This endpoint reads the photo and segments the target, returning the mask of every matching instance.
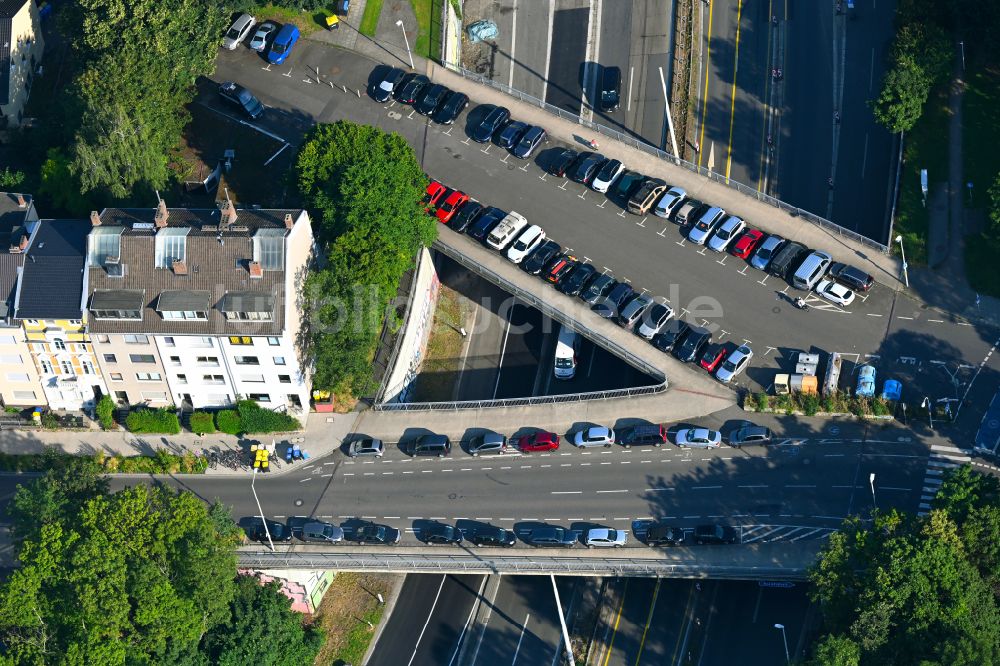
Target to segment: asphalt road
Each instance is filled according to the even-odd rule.
[[[545,100],[549,104],[574,114],[579,114],[582,107],[584,66],[587,54],[587,42],[590,13],[589,7],[567,8],[558,8],[558,4],[553,16],[553,37],[549,62],[549,69]]]

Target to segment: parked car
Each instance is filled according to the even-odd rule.
[[[541,273],[551,261],[561,253],[562,247],[556,242],[552,240],[547,240],[526,258],[522,263],[522,267],[528,274],[537,275]]]
[[[615,186],[613,192],[618,198],[627,203],[633,192],[643,184],[646,180],[646,176],[640,172],[628,170],[619,177]]]
[[[286,524],[271,520],[266,520],[266,530],[264,521],[259,517],[256,516],[245,521],[244,532],[249,540],[264,543],[268,543],[268,534],[272,542],[289,542],[292,538],[292,531]]]
[[[517,441],[517,447],[523,452],[535,452],[557,450],[559,447],[560,438],[556,433],[544,431],[521,436]]]
[[[689,428],[678,430],[675,437],[678,447],[683,448],[718,448],[721,443],[721,433],[705,428]]]
[[[696,199],[688,199],[681,204],[673,219],[674,222],[682,227],[690,225],[697,221],[701,216],[710,206]]]
[[[597,270],[593,265],[586,263],[581,263],[572,272],[568,277],[559,284],[558,290],[569,296],[577,296],[592,278],[597,274]]]
[[[667,442],[667,434],[666,430],[662,425],[654,424],[641,424],[618,430],[618,440],[621,445],[626,448],[633,446],[644,445],[651,445],[655,447],[661,446]]]
[[[899,401],[901,398],[902,385],[898,380],[890,379],[885,381],[882,394],[881,396],[883,400],[895,402]]]
[[[249,44],[250,48],[255,51],[260,52],[266,51],[268,45],[268,41],[280,27],[274,21],[265,21],[259,25]]]
[[[487,246],[498,251],[504,251],[528,225],[527,219],[522,215],[514,211],[510,211],[505,217],[488,235],[486,241]]]
[[[627,208],[630,213],[641,215],[645,215],[653,206],[666,189],[666,182],[657,178],[647,178],[638,189],[635,190],[628,200]]]
[[[723,252],[736,237],[742,232],[746,225],[744,220],[736,216],[730,216],[721,223],[718,229],[708,241],[706,246],[711,250],[718,252]]]
[[[620,311],[617,321],[620,326],[631,330],[650,306],[653,302],[652,296],[645,294],[641,294],[630,300],[626,306]]]
[[[621,71],[619,67],[615,66],[601,68],[599,80],[599,91],[598,98],[599,107],[602,112],[611,112],[619,109],[620,101]]]
[[[875,387],[876,371],[874,367],[870,365],[863,365],[858,371],[858,378],[855,392],[857,397],[873,397],[875,393]]]
[[[821,251],[814,251],[807,256],[802,261],[792,277],[791,283],[794,288],[810,291],[825,274],[832,260],[830,255]]]
[[[702,215],[688,232],[688,238],[694,245],[704,245],[707,240],[719,225],[725,216],[725,211],[718,207],[712,207],[706,211]]]
[[[699,363],[701,367],[710,373],[714,372],[719,366],[726,355],[727,347],[721,344],[715,344],[707,346],[700,359]]]
[[[282,26],[277,33],[268,52],[268,61],[272,64],[283,64],[291,53],[300,36],[299,29],[293,24],[288,23]]]
[[[591,182],[591,187],[597,192],[606,193],[613,184],[622,174],[625,170],[623,163],[616,159],[611,159],[604,163]]]
[[[513,531],[490,525],[485,525],[472,528],[463,529],[463,534],[467,541],[476,546],[511,547],[515,545],[517,540],[515,533]]]
[[[374,100],[380,103],[384,103],[388,101],[399,87],[405,76],[405,72],[397,68],[391,68],[377,83],[373,84],[370,94]]]
[[[658,303],[654,303],[649,309],[645,311],[639,321],[639,325],[637,329],[638,334],[648,340],[651,340],[667,323],[672,318],[674,313],[672,308],[666,304]]]
[[[615,443],[615,432],[610,428],[602,426],[595,426],[579,431],[574,435],[573,444],[579,448],[596,447],[598,446],[609,447]]]
[[[683,341],[674,351],[675,357],[684,362],[693,362],[699,358],[704,347],[712,341],[712,334],[708,329],[691,326]]]
[[[608,528],[591,528],[584,534],[584,543],[588,548],[601,547],[612,547],[617,548],[624,547],[627,542],[627,532],[620,530]]]
[[[850,265],[838,262],[831,264],[828,275],[843,284],[856,291],[863,292],[869,291],[875,282],[874,277]]]
[[[729,526],[717,524],[706,524],[695,527],[694,536],[695,543],[700,545],[707,544],[733,544],[739,542],[739,533],[733,528]]]
[[[485,240],[494,227],[506,216],[507,212],[495,207],[488,207],[472,224],[468,229],[466,233],[470,237],[481,242],[485,242]]]
[[[428,544],[449,545],[456,545],[462,543],[463,539],[461,531],[457,528],[451,525],[435,522],[433,522],[421,528],[420,537],[423,542]]]
[[[578,156],[577,151],[570,149],[564,149],[554,156],[550,162],[547,169],[550,174],[559,177],[564,177],[567,171],[576,160]]]
[[[715,373],[716,379],[724,383],[730,383],[734,377],[746,369],[753,356],[752,349],[747,345],[741,345],[726,358],[719,369]]]
[[[846,307],[850,305],[854,301],[855,293],[845,285],[830,279],[823,279],[816,285],[815,290],[820,297],[839,306]]]
[[[671,219],[687,198],[687,193],[685,189],[675,186],[667,190],[654,209],[654,214],[659,217],[667,219]]]
[[[755,229],[747,229],[740,235],[730,249],[731,254],[739,258],[746,260],[754,253],[764,236],[762,231]]]
[[[574,181],[582,184],[589,185],[598,171],[605,161],[606,158],[601,154],[594,152],[583,152],[578,158],[572,169],[568,174],[569,178]]]
[[[507,251],[507,258],[515,264],[519,264],[529,255],[544,242],[546,238],[546,234],[539,225],[532,225],[522,231],[511,246]]]
[[[550,283],[557,286],[565,279],[569,276],[572,271],[580,264],[575,256],[567,254],[553,261],[548,268],[546,272],[545,279]]]
[[[256,23],[256,19],[254,17],[244,13],[237,18],[226,33],[223,42],[223,48],[230,50],[235,50],[240,43],[246,38]]]
[[[560,527],[547,527],[537,527],[530,530],[521,538],[527,543],[532,546],[539,547],[572,547],[577,543],[578,538],[576,533]]]
[[[508,438],[500,433],[488,432],[473,438],[469,444],[469,452],[472,456],[477,457],[481,455],[499,455],[509,452]]]
[[[501,147],[509,150],[514,148],[520,140],[523,134],[531,127],[526,123],[519,121],[512,121],[503,128],[496,136],[496,143]]]
[[[474,200],[469,200],[454,214],[448,224],[450,228],[459,233],[465,232],[468,228],[486,208],[480,203]]]
[[[790,241],[783,244],[777,252],[773,254],[767,270],[772,275],[776,277],[783,278],[789,277],[801,261],[802,257],[810,251],[802,244],[794,241]]]
[[[486,113],[478,125],[471,130],[470,134],[470,138],[479,143],[485,143],[489,142],[496,132],[500,131],[510,120],[510,112],[507,108],[499,106],[494,106]]]
[[[673,318],[658,334],[654,335],[651,341],[654,347],[665,353],[671,352],[682,342],[690,328],[687,323]]]
[[[655,523],[647,528],[645,542],[648,546],[672,546],[681,545],[685,540],[685,533],[683,529],[662,523]]]
[[[585,302],[592,305],[604,298],[617,284],[613,277],[607,274],[602,274],[595,277],[579,294],[579,298]]]
[[[745,445],[761,445],[770,444],[772,437],[772,433],[768,427],[749,424],[729,433],[727,440],[730,445],[735,448],[741,448]]]
[[[417,112],[423,115],[429,116],[433,115],[444,102],[450,92],[448,88],[441,84],[433,84],[425,87],[414,107]]]
[[[384,442],[380,439],[374,438],[365,438],[350,442],[348,455],[353,458],[358,457],[375,457],[379,458],[383,457],[385,450]]]
[[[457,118],[467,107],[469,103],[469,97],[464,93],[456,91],[451,91],[443,103],[438,108],[433,117],[434,121],[441,124],[452,124]]]
[[[452,190],[444,200],[437,206],[436,213],[439,222],[446,224],[451,220],[458,210],[468,202],[470,198],[467,194],[457,190]]]
[[[426,212],[430,212],[434,208],[446,197],[450,190],[440,182],[435,180],[431,180],[428,185],[425,191],[425,195],[422,201]]]
[[[300,536],[301,541],[316,543],[339,543],[344,540],[344,530],[337,526],[327,522],[319,521],[311,521],[304,524]]]
[[[625,283],[617,283],[607,295],[592,306],[592,311],[602,318],[609,319],[615,319],[622,310],[635,295],[635,290],[629,285]]]
[[[358,543],[367,543],[383,545],[389,545],[399,543],[401,536],[401,531],[390,526],[379,524],[372,522],[364,522],[353,529],[345,532],[345,540]]]
[[[751,266],[762,271],[767,270],[772,259],[785,243],[785,239],[779,236],[771,235],[762,241],[750,260]]]
[[[409,454],[415,457],[424,457],[429,456],[441,458],[448,456],[451,452],[451,442],[447,435],[432,433],[419,436],[408,446]]]
[[[396,96],[397,101],[404,104],[415,104],[422,94],[426,87],[430,86],[430,80],[426,75],[410,73],[406,77]]]
[[[252,119],[256,119],[263,115],[264,111],[264,107],[260,101],[251,93],[245,88],[229,81],[225,81],[219,85],[219,93],[222,98],[242,109],[244,113]]]
[[[538,126],[529,126],[512,150],[512,154],[519,159],[528,159],[534,153],[538,146],[547,141],[547,134],[545,130]]]

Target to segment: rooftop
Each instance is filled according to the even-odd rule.
[[[87,220],[41,220],[25,255],[22,276],[17,291],[15,316],[19,319],[82,319],[81,301],[84,277],[86,238],[91,226]]]

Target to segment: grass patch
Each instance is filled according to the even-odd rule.
[[[926,265],[928,258],[927,250],[929,219],[928,209],[924,206],[920,183],[920,169],[928,169],[929,186],[947,181],[948,147],[948,114],[947,110],[948,96],[947,84],[932,90],[919,121],[913,129],[905,135],[904,154],[900,185],[900,198],[892,233],[903,236],[908,261],[910,265]],[[894,241],[889,243],[894,253],[898,253],[898,245]]]
[[[996,155],[996,147],[1000,140],[1000,68],[992,64],[974,68],[976,72],[967,78],[968,86],[963,99],[963,155],[965,180],[974,184],[972,206],[983,208],[989,206],[986,191],[995,179],[1000,168]],[[980,293],[1000,297],[1000,272],[996,268],[996,257],[1000,247],[1000,239],[980,233],[968,236],[965,245],[965,269],[970,286]]]
[[[381,594],[387,599],[396,579],[390,575],[365,574],[350,572],[342,572],[337,574],[319,606],[315,619],[326,635],[326,640],[315,661],[315,665],[361,664],[365,653],[374,634],[368,623],[377,627],[386,606],[377,603],[376,595]]]
[[[440,401],[450,401],[462,364],[461,356],[465,340],[457,328],[462,328],[471,307],[457,292],[441,284],[433,325],[426,351],[411,400],[415,402]]]
[[[298,27],[302,37],[321,29],[325,29],[325,25],[319,23],[326,14],[320,13],[313,14],[289,7],[281,7],[270,4],[259,5],[253,15],[258,18],[258,23],[267,20],[273,20],[281,24],[292,23]]]
[[[418,23],[418,34],[414,47],[414,52],[423,57],[436,61],[440,60],[442,37],[442,13],[445,0],[410,0]]]
[[[380,15],[382,10],[383,0],[367,0],[362,18],[359,27],[359,32],[374,39]]]

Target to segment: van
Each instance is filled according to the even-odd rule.
[[[504,249],[528,224],[527,220],[520,214],[512,211],[505,216],[501,221],[489,234],[487,238],[487,245],[499,251]]]
[[[786,278],[791,271],[793,266],[796,266],[801,256],[809,250],[801,243],[789,241],[783,246],[773,258],[768,267],[768,272],[775,277]]]
[[[579,351],[581,335],[563,325],[560,330],[556,346],[554,365],[554,376],[558,379],[572,379],[575,375],[577,360],[577,355]]]
[[[667,439],[666,429],[661,425],[638,425],[619,430],[619,443],[626,448],[636,445],[650,445],[658,447],[666,443]]]
[[[826,272],[832,261],[831,256],[824,252],[820,251],[815,251],[806,257],[794,274],[792,280],[792,286],[798,289],[807,290],[811,290],[819,280]]]
[[[294,45],[298,40],[300,35],[299,30],[294,24],[287,23],[280,29],[275,37],[268,54],[268,61],[272,64],[280,64],[284,63],[291,51]]]
[[[428,434],[418,438],[412,447],[411,455],[416,456],[431,456],[444,457],[450,454],[451,450],[451,444],[449,439],[446,435],[432,434]]]

